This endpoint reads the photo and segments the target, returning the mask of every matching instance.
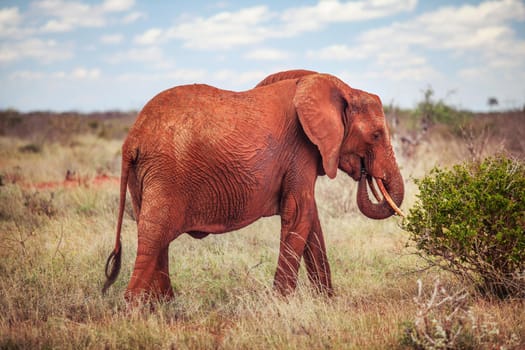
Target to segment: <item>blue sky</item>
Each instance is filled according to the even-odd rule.
[[[377,93],[385,103],[411,109],[422,97],[422,91],[431,85],[437,96],[458,107],[474,110],[486,110],[488,97],[497,97],[501,108],[519,108],[525,104],[525,2],[518,0],[486,1],[359,0],[351,1],[213,1],[55,0],[11,1],[1,0],[0,8],[0,108],[14,108],[20,110],[75,110],[88,112],[112,109],[139,109],[155,94],[172,86],[197,82],[232,90],[248,90],[268,74],[286,69],[305,68],[336,75],[353,87]]]

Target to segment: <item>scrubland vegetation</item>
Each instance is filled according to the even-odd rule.
[[[341,172],[335,180],[320,177],[317,187],[317,199],[331,263],[336,296],[328,299],[313,293],[302,270],[298,292],[286,299],[276,296],[271,289],[277,259],[280,221],[278,217],[263,219],[241,231],[195,240],[185,234],[170,245],[170,270],[176,294],[174,302],[155,304],[153,311],[148,308],[128,308],[123,299],[123,292],[130,277],[136,248],[136,229],[128,202],[123,231],[123,267],[120,277],[105,297],[101,295],[106,259],[113,246],[118,203],[118,184],[114,181],[95,181],[99,179],[115,179],[119,176],[120,145],[136,114],[89,115],[36,113],[28,115],[3,110],[0,120],[0,348],[146,348],[203,349],[397,349],[422,348],[521,349],[525,347],[525,302],[518,298],[488,298],[447,271],[428,267],[396,217],[375,222],[360,214],[355,203],[356,184]],[[395,150],[407,187],[403,210],[408,211],[417,201],[418,188],[413,179],[424,177],[434,166],[447,168],[466,160],[481,160],[488,156],[502,153],[525,160],[525,113],[520,111],[480,115],[443,108],[426,96],[415,111],[386,108]]]

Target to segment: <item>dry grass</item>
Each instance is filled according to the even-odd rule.
[[[174,302],[157,304],[154,311],[127,308],[123,300],[123,292],[131,274],[136,246],[136,225],[128,215],[125,219],[123,237],[124,252],[123,269],[117,282],[104,297],[99,293],[104,281],[103,266],[113,244],[118,198],[118,184],[36,190],[26,183],[62,180],[67,170],[73,170],[87,177],[102,173],[118,175],[120,141],[98,137],[93,134],[80,134],[70,138],[67,144],[45,142],[37,153],[21,151],[28,139],[0,137],[0,172],[4,185],[0,187],[0,348],[73,348],[282,349],[364,349],[406,348],[402,342],[408,322],[413,322],[416,312],[417,279],[430,286],[437,275],[446,286],[452,289],[461,288],[453,278],[439,271],[417,272],[420,262],[406,247],[407,235],[400,229],[397,217],[382,221],[368,220],[357,212],[354,201],[356,184],[340,174],[334,182],[321,177],[316,190],[331,264],[336,295],[328,300],[310,291],[305,272],[301,271],[299,288],[295,294],[285,299],[275,295],[271,287],[277,259],[280,222],[277,217],[264,219],[240,231],[198,240],[184,235],[172,243],[170,251],[170,270],[176,295]],[[419,177],[436,164],[446,165],[466,157],[468,151],[460,141],[437,136],[421,144],[412,158],[397,156],[407,183],[406,209],[415,201],[416,189],[409,177]],[[488,314],[504,336],[495,339],[490,348],[497,348],[513,335],[516,342],[506,348],[525,348],[525,317],[523,301],[493,302],[472,297],[472,311],[481,318]]]

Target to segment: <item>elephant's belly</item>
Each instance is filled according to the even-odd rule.
[[[209,233],[196,231],[190,231],[186,233],[188,234],[192,237],[196,239],[201,239],[209,235]]]
[[[267,179],[260,179],[249,175],[232,177],[215,175],[210,177],[216,181],[205,181],[194,175],[192,179],[185,182],[184,193],[183,207],[184,223],[183,232],[224,233],[242,228],[254,222],[262,217],[272,216],[279,213],[280,198],[279,191],[280,187],[279,176],[271,177]],[[247,170],[238,173],[248,173]],[[205,172],[209,177],[211,172]]]
[[[272,216],[278,213],[267,213],[266,215],[262,215],[255,217],[251,217],[241,220],[233,222],[217,223],[195,223],[190,229],[185,231],[195,238],[202,238],[210,234],[220,234],[238,230],[247,226],[251,224],[256,221],[262,217]]]
[[[202,235],[213,234],[220,234],[240,229],[247,226],[261,218],[279,214],[278,200],[266,200],[264,201],[255,201],[244,207],[238,208],[239,212],[236,212],[234,208],[225,208],[218,204],[213,208],[207,206],[198,211],[191,210],[193,215],[187,213],[186,219],[187,225],[183,231],[186,232],[197,238]]]

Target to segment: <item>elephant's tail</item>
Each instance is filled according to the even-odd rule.
[[[116,280],[119,274],[121,266],[122,249],[121,238],[121,232],[126,198],[128,175],[131,162],[123,157],[121,173],[120,190],[120,198],[116,236],[116,240],[114,249],[107,259],[105,269],[106,281],[101,292],[104,294],[107,290]]]

